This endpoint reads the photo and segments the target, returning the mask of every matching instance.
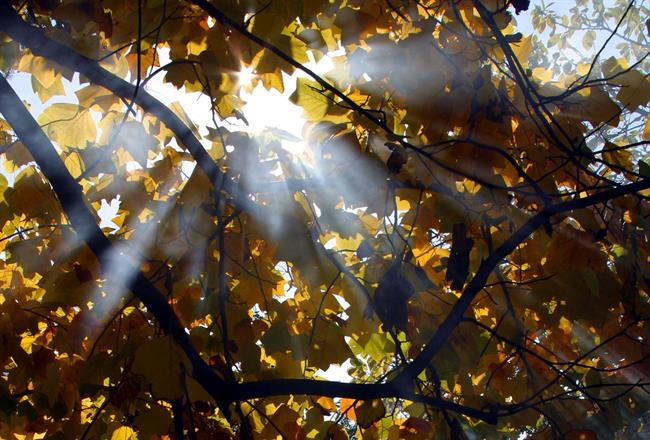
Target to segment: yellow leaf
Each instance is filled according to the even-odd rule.
[[[126,57],[118,53],[101,61],[100,63],[102,67],[117,76],[121,78],[125,77],[129,70],[129,66]]]
[[[536,67],[532,69],[532,76],[543,84],[544,84],[551,81],[553,76],[553,72],[551,69],[547,69],[543,67]]]
[[[243,104],[242,100],[238,96],[231,94],[227,94],[221,98],[217,106],[220,115],[225,118],[226,117],[233,116],[235,110],[239,109]]]
[[[511,47],[513,51],[519,60],[523,63],[524,67],[527,65],[527,60],[529,57],[533,47],[532,44],[532,36],[526,36],[519,41],[515,43],[511,43]]]
[[[118,109],[121,107],[122,103],[117,96],[105,88],[92,84],[80,89],[75,92],[80,105],[84,107],[99,111],[107,112],[114,106]]]
[[[604,160],[610,164],[624,168],[628,170],[632,170],[632,158],[630,150],[617,150],[618,146],[610,142],[606,142],[602,155]]]
[[[65,157],[64,162],[72,177],[77,178],[82,172],[85,167],[82,160],[80,155],[76,152],[72,152]]]
[[[199,133],[198,129],[192,120],[185,111],[182,105],[178,102],[174,102],[169,105],[170,110],[171,110],[182,120],[185,125],[191,129],[195,137],[199,138],[201,137]]]
[[[189,41],[187,45],[188,53],[194,55],[198,55],[205,51],[207,47],[207,40],[204,38],[198,41],[194,40]]]
[[[135,431],[131,428],[127,426],[121,426],[121,427],[112,432],[111,440],[137,440],[137,435]]]
[[[56,80],[57,74],[46,59],[39,56],[26,55],[21,58],[17,69],[26,72],[27,72],[34,76],[41,85],[45,88],[50,88]]]
[[[65,91],[61,79],[61,75],[57,74],[54,80],[50,86],[46,87],[40,83],[34,74],[31,78],[32,88],[37,94],[41,102],[45,102],[55,95],[64,95]]]
[[[640,106],[647,104],[650,100],[650,82],[646,76],[635,70],[631,70],[620,76],[615,81],[621,85],[621,87],[616,97],[629,111],[635,111]]]
[[[331,364],[342,364],[348,359],[354,356],[345,340],[344,336],[343,329],[333,322],[319,324],[318,332],[314,336],[312,344],[309,348],[309,364],[327,371]]]
[[[48,107],[38,118],[38,122],[43,128],[48,137],[55,142],[65,151],[70,147],[84,148],[88,142],[94,142],[96,138],[96,129],[95,124],[88,110],[75,104],[65,103],[55,103]]]
[[[26,353],[31,354],[32,352],[32,347],[34,343],[38,336],[39,335],[31,335],[27,335],[22,337],[20,344],[21,347]]]
[[[284,84],[283,80],[282,73],[278,68],[274,72],[268,73],[264,73],[259,75],[263,85],[267,90],[271,90],[273,88],[277,90],[281,93],[285,92],[284,91]]]
[[[3,174],[0,174],[0,203],[4,201],[4,194],[6,190],[8,187],[8,182],[6,178]]]
[[[605,91],[599,88],[594,87],[589,89],[589,95],[585,97],[585,102],[580,104],[584,117],[595,127],[603,123],[607,124],[614,127],[618,125],[619,121],[619,117],[621,110],[614,102]]]
[[[290,100],[295,104],[303,108],[303,112],[306,119],[313,121],[321,120],[327,114],[332,102],[330,98],[331,93],[327,92],[321,93],[322,87],[314,81],[302,78],[298,78],[295,92],[291,95]]]

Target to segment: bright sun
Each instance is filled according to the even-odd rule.
[[[242,85],[250,84],[254,78],[255,76],[253,67],[249,67],[242,65],[242,67],[238,74],[237,73],[239,84]]]

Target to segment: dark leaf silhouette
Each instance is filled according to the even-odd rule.
[[[450,282],[452,290],[461,290],[469,273],[470,252],[474,243],[472,239],[467,236],[467,226],[463,223],[458,223],[453,226],[452,237],[452,243],[445,277],[445,281]]]

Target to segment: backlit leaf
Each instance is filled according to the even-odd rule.
[[[45,133],[63,149],[66,150],[71,147],[80,148],[84,148],[88,142],[94,142],[96,137],[96,129],[95,124],[88,110],[74,104],[60,103],[55,103],[45,109],[38,119],[39,124],[43,127]]]
[[[331,93],[323,92],[321,86],[314,81],[300,78],[297,81],[296,89],[290,98],[293,103],[303,108],[304,116],[309,120],[314,121],[322,119],[327,113],[331,105]]]

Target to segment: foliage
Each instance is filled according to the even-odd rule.
[[[29,0],[0,3],[0,126],[4,173],[0,180],[0,326],[1,330],[0,437],[21,438],[386,438],[630,438],[648,433],[650,247],[649,204],[650,79],[647,73],[647,5],[580,1],[564,15],[526,1],[469,1],[334,0],[330,1]],[[293,87],[287,74],[302,71],[290,100],[304,109],[304,150],[290,153],[282,144],[294,136],[279,130],[252,131],[227,129],[226,119],[248,124],[243,110],[241,69],[254,71],[253,84],[280,91]],[[186,92],[201,92],[212,105],[207,126],[177,104],[166,106],[148,94],[147,82],[156,75]],[[66,93],[63,85],[79,73],[81,84],[74,103],[51,103],[35,121],[5,79],[14,72],[29,72],[33,89],[43,102]],[[114,228],[99,228],[98,208],[120,197]],[[333,69],[319,76],[308,67],[310,58],[332,57]],[[345,364],[350,382],[326,380],[326,369]],[[537,35],[523,35],[514,22],[530,12]],[[587,50],[579,57],[552,50],[574,45],[573,31]]]

